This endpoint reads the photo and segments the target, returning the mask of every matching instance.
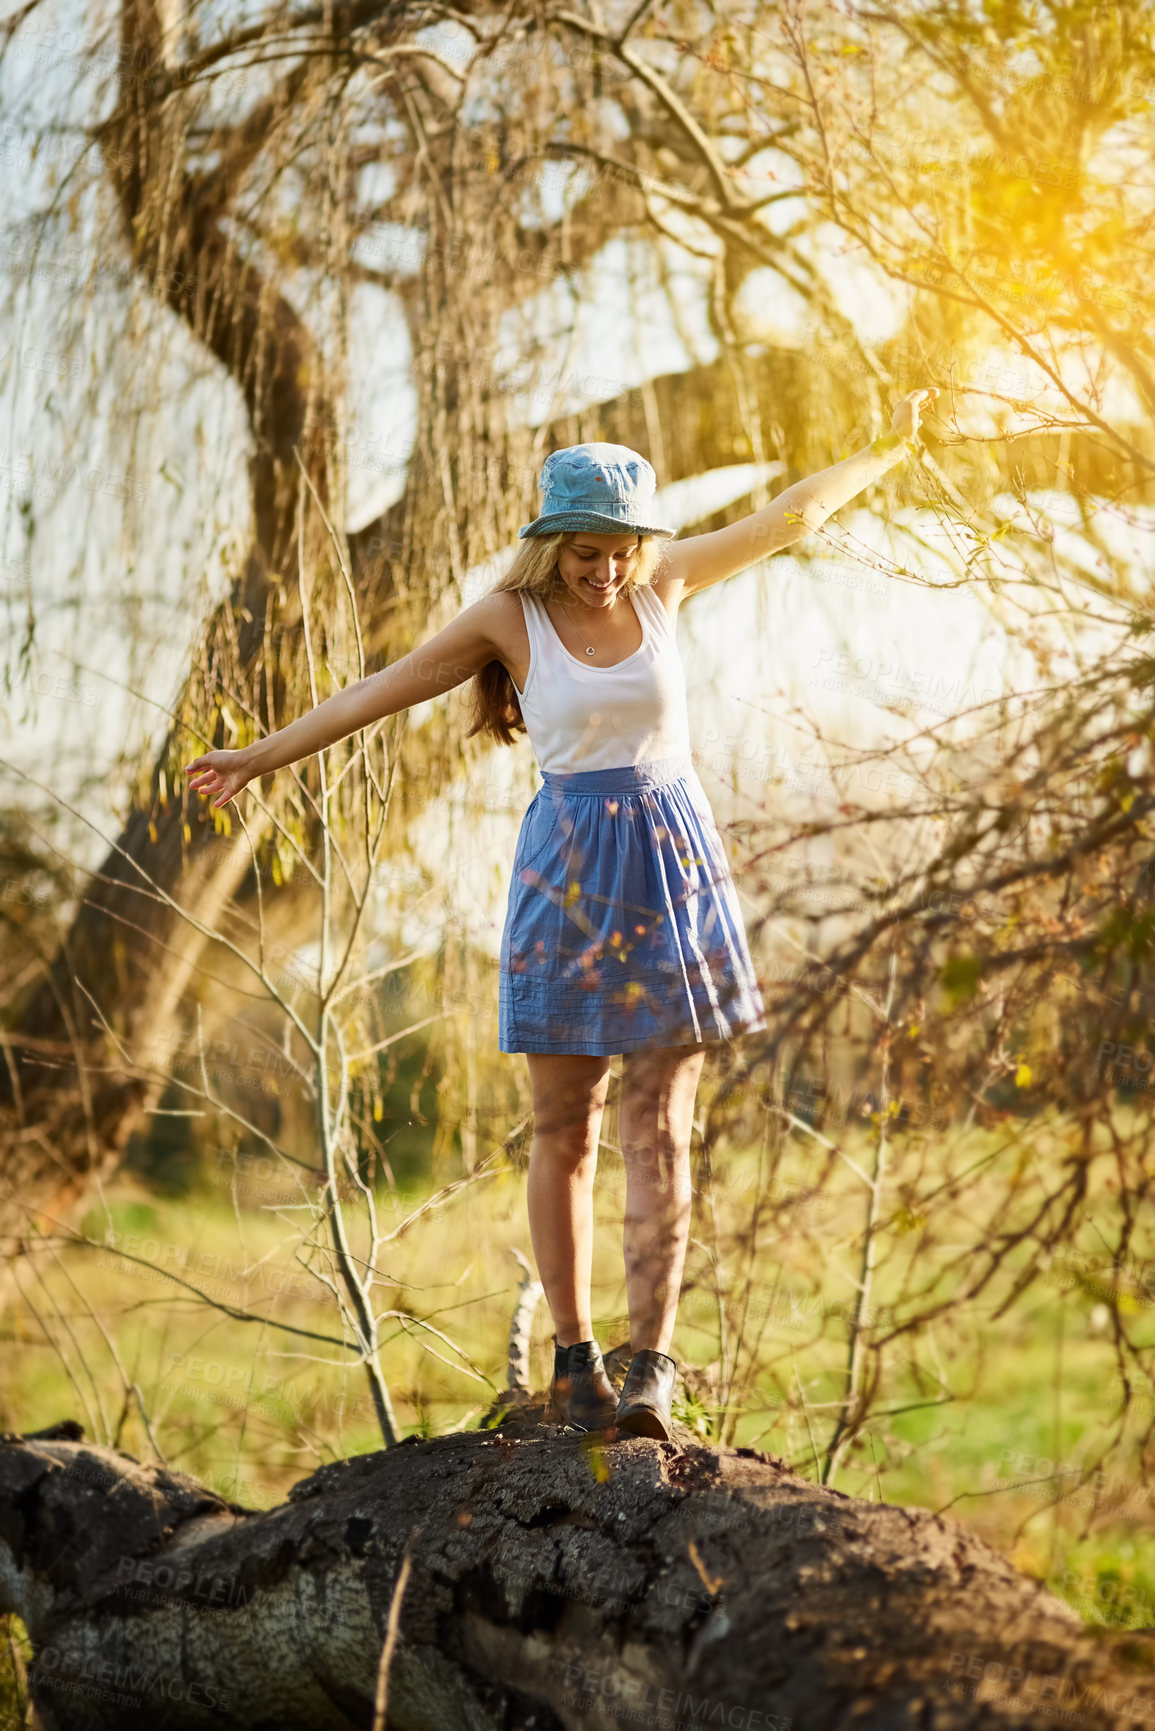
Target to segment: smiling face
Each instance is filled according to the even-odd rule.
[[[607,534],[577,531],[561,547],[558,558],[558,570],[563,582],[572,595],[590,607],[607,609],[624,587],[643,540],[634,530]]]

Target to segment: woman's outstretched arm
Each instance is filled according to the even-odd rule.
[[[458,686],[502,654],[497,640],[504,637],[502,622],[508,620],[511,597],[505,591],[485,596],[464,610],[439,633],[391,665],[338,692],[281,729],[238,750],[213,750],[185,765],[190,788],[214,798],[214,808],[228,804],[249,781],[318,752],[354,732]]]
[[[730,577],[820,528],[830,515],[878,479],[906,455],[917,431],[920,400],[937,398],[938,388],[928,387],[911,392],[899,402],[892,418],[892,430],[850,457],[788,487],[766,507],[722,529],[669,544],[663,551],[662,575],[682,581],[684,596]]]

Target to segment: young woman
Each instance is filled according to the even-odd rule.
[[[860,452],[785,490],[770,505],[723,529],[681,541],[653,519],[654,470],[630,448],[598,441],[555,451],[542,466],[543,512],[518,532],[524,544],[496,588],[400,661],[335,695],[292,724],[240,751],[210,751],[188,764],[189,786],[225,805],[250,781],[473,678],[473,733],[507,744],[527,730],[544,782],[525,814],[517,843],[499,968],[499,1049],[527,1053],[535,1116],[527,1195],[532,1243],[554,1324],[553,1409],[564,1423],[668,1438],[676,1362],[669,1356],[691,1215],[689,1151],[694,1099],[707,1045],[766,1026],[733,883],[708,800],[692,764],[683,673],[674,637],[679,603],[809,534],[913,448],[921,402],[939,394],[929,387],[908,394],[895,409],[891,431]],[[593,1187],[611,1057],[622,1056],[619,1133],[627,1174],[624,1251],[632,1356],[619,1399],[607,1377],[591,1322]]]

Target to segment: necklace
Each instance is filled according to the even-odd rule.
[[[583,636],[583,640],[586,644],[585,652],[587,656],[591,657],[595,654],[597,645],[605,635],[612,617],[612,603],[611,608],[607,610],[607,620],[602,632],[594,645],[590,645],[577,625],[575,620],[575,629]],[[556,594],[556,585],[555,587],[555,596]]]

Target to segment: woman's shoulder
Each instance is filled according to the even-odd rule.
[[[517,590],[490,590],[473,603],[472,607],[481,615],[497,620],[504,618],[523,618],[522,601],[531,599]]]
[[[523,606],[523,600],[530,600],[517,590],[492,590],[478,600],[474,605],[478,613],[492,632],[503,638],[512,630],[515,642],[519,639],[524,640],[527,611]]]
[[[530,625],[533,618],[533,598],[520,591],[512,590],[493,590],[474,603],[497,657],[509,670],[525,668],[530,658]]]

